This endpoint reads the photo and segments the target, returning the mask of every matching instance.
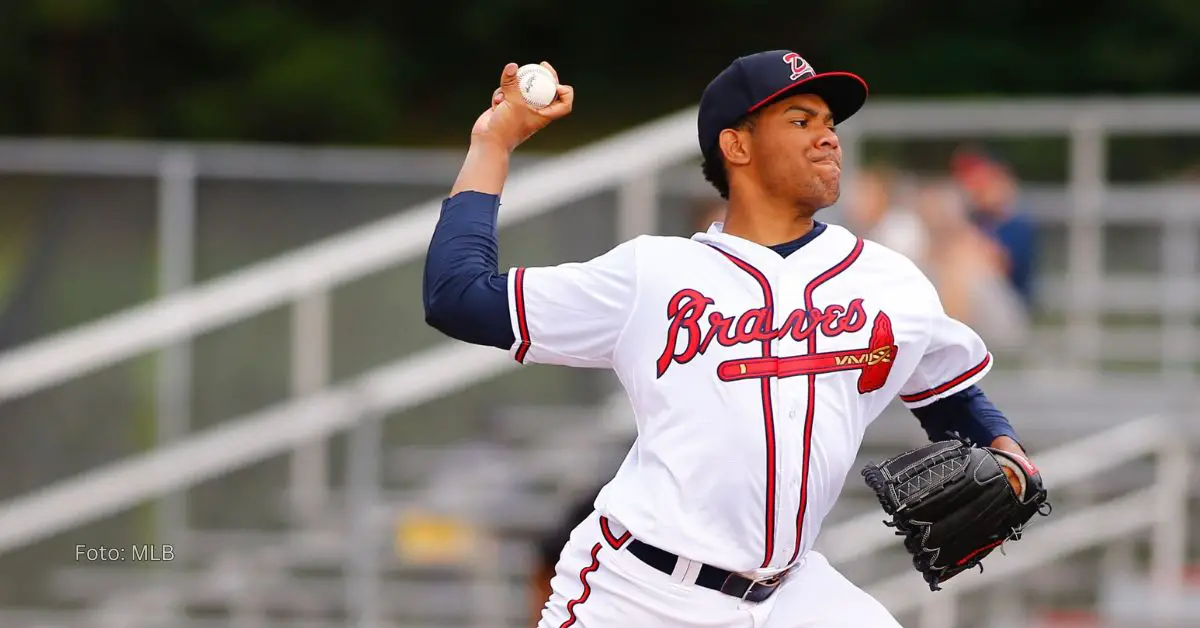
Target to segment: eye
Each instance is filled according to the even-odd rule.
[[[793,123],[801,128],[808,128],[808,120],[806,119],[794,120]]]

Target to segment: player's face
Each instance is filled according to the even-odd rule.
[[[766,108],[756,123],[753,146],[754,158],[762,183],[774,195],[794,200],[799,205],[820,209],[834,204],[839,197],[842,153],[830,110],[822,98],[809,94],[799,94],[782,100]]]

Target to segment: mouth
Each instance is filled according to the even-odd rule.
[[[833,159],[829,158],[814,160],[813,163],[820,166],[828,167],[832,167],[840,172],[840,163]]]

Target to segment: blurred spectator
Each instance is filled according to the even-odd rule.
[[[853,200],[847,207],[848,228],[859,236],[879,243],[906,256],[921,267],[926,266],[929,239],[926,228],[912,206],[904,202],[904,181],[901,173],[889,167],[873,167],[862,170],[856,179]]]
[[[995,244],[988,251],[991,263],[1007,280],[1028,308],[1033,302],[1033,278],[1035,258],[1035,227],[1021,199],[1018,180],[1009,165],[991,154],[975,147],[964,147],[957,151],[951,159],[951,174],[967,197],[970,220]]]
[[[976,330],[994,352],[1011,352],[1023,347],[1029,331],[1029,319],[1027,303],[1014,286],[1002,261],[1005,251],[993,237],[975,223],[961,192],[954,182],[936,180],[924,182],[916,196],[915,206],[933,244],[929,249],[926,272],[937,288],[946,312],[952,317],[966,323]]]

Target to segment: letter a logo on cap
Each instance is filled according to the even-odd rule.
[[[789,52],[783,56],[783,61],[791,66],[791,74],[790,79],[794,81],[807,75],[814,75],[815,71],[808,63],[808,62],[795,52]]]

